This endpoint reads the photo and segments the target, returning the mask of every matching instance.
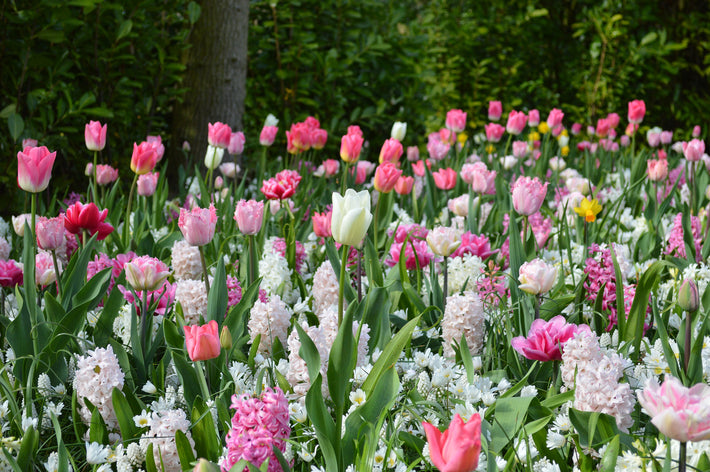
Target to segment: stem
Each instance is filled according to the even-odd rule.
[[[535,314],[534,312],[535,319],[539,319],[540,317],[540,309],[541,295],[538,295],[534,297],[534,306]]]
[[[209,391],[207,385],[205,374],[202,365],[202,361],[196,361],[192,364],[194,364],[195,368],[198,373],[197,378],[200,385],[201,392],[204,397],[203,400],[206,402],[210,397]]]
[[[140,335],[141,341],[141,347],[143,354],[143,359],[145,363],[145,355],[147,351],[148,331],[148,321],[149,315],[147,298],[148,290],[144,289],[142,294],[141,319],[141,331]]]
[[[361,282],[362,276],[362,254],[359,249],[357,252],[357,288],[358,302],[362,302],[362,286]]]
[[[443,267],[443,304],[444,310],[446,307],[447,298],[448,290],[448,257],[444,256]]]
[[[247,236],[248,242],[248,248],[249,254],[248,265],[249,263],[248,272],[248,283],[250,287],[253,284],[256,278],[255,272],[256,266],[256,248],[253,234]]]
[[[51,250],[52,257],[56,275],[56,282],[59,298],[61,301],[62,297],[62,293],[60,279],[60,272],[58,263],[56,255],[56,250]]]
[[[416,195],[415,185],[413,185],[411,193],[413,206],[413,214],[415,221],[420,221],[418,215],[418,203]]]
[[[342,256],[340,272],[340,280],[338,299],[338,328],[342,322],[343,317],[344,299],[344,290],[346,273],[346,269],[349,246],[343,244],[342,249]]]
[[[127,251],[129,248],[129,241],[130,229],[129,231],[131,209],[133,196],[137,181],[138,177],[138,174],[135,174],[129,193],[127,205],[126,215],[124,223],[123,233],[124,239],[124,243]]]
[[[266,157],[268,148],[264,145],[262,154],[260,157],[258,172],[257,183],[257,188],[262,181],[263,181],[263,177],[265,172],[266,164]]]
[[[687,452],[687,443],[685,442],[681,442],[680,444],[679,459],[679,463],[678,472],[686,472]]]
[[[528,216],[526,215],[525,214],[524,219],[523,233],[522,238],[523,248],[525,248],[526,240],[527,240],[528,220]]]
[[[94,151],[93,168],[93,185],[92,190],[94,199],[94,203],[98,206],[97,185],[97,151]]]
[[[476,232],[475,234],[480,234],[479,232],[481,228],[481,221],[482,219],[481,210],[483,193],[479,193],[479,197],[476,206],[475,214],[476,220],[475,224]]]
[[[31,227],[34,252],[36,254],[37,243],[36,240],[36,217],[37,197],[37,193],[31,193]]]
[[[203,246],[198,247],[200,254],[204,277],[207,296],[209,296],[210,291],[210,287],[208,279],[208,275],[206,263]]]
[[[374,217],[374,229],[373,233],[375,250],[379,257],[378,234],[378,216],[380,204],[382,199],[386,195],[383,193],[379,193],[376,205]]]
[[[347,187],[348,174],[350,167],[351,162],[346,162],[343,170],[343,174],[341,184],[341,195],[344,195]]]
[[[690,356],[691,344],[691,313],[687,311],[686,312],[685,340],[684,351],[684,370],[687,375],[688,373],[688,369]]]

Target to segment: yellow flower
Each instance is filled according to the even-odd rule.
[[[541,134],[545,134],[549,132],[550,131],[550,127],[548,126],[546,122],[542,121],[538,126],[538,130]]]
[[[538,132],[534,131],[529,133],[528,138],[529,141],[535,141],[540,140],[540,135]]]
[[[580,203],[580,207],[575,207],[574,210],[579,216],[584,217],[586,222],[594,222],[598,213],[602,210],[602,206],[598,202],[596,199],[590,200],[585,197]]]
[[[486,152],[489,154],[493,154],[494,150],[495,152],[495,147],[491,144],[490,144],[486,146]]]
[[[463,146],[466,142],[468,138],[468,136],[467,134],[462,132],[463,133],[459,133],[457,137],[458,142]]]
[[[565,146],[561,148],[561,155],[564,156],[568,156],[570,151],[570,150],[569,146]]]

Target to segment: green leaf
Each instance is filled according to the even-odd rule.
[[[183,470],[190,470],[192,464],[196,459],[192,450],[191,445],[185,433],[181,430],[177,430],[175,436],[176,447],[181,466]]]
[[[191,24],[195,24],[198,20],[201,15],[201,8],[199,4],[194,1],[190,1],[187,7],[188,15],[189,20]]]
[[[116,41],[118,41],[129,34],[132,30],[133,22],[129,19],[122,21],[117,31],[116,37]]]
[[[335,415],[342,415],[350,388],[350,382],[357,358],[356,350],[357,348],[353,334],[353,313],[356,305],[353,302],[349,307],[343,318],[337,334],[330,351],[327,373],[327,380],[331,399],[335,405]]]
[[[12,138],[15,142],[19,139],[24,129],[24,122],[22,118],[19,114],[13,112],[9,115],[7,119],[9,132]]]
[[[308,335],[299,324],[295,323],[295,327],[298,333],[301,344],[298,354],[306,363],[308,369],[309,379],[315,379],[320,371],[320,355],[314,343]]]
[[[197,455],[212,461],[218,460],[221,450],[220,442],[215,429],[211,412],[202,398],[198,398],[194,401],[191,413],[191,417],[193,426],[192,431],[192,435],[195,442],[195,447]]]
[[[491,450],[498,454],[517,434],[524,422],[530,404],[534,397],[510,397],[508,398],[499,398],[494,405],[495,409],[492,418],[493,424],[491,430],[491,438],[489,443]]]
[[[614,472],[616,467],[617,459],[619,455],[620,449],[620,436],[616,435],[611,441],[608,446],[601,461],[601,472]]]
[[[134,415],[128,402],[122,392],[118,388],[114,387],[112,394],[112,403],[114,408],[121,433],[122,438],[125,440],[129,440],[134,439],[137,435],[137,429],[133,417]]]
[[[570,419],[579,436],[580,445],[583,447],[591,447],[596,448],[611,441],[614,437],[620,434],[616,424],[616,420],[609,415],[597,412],[585,412],[570,408],[569,413]]]
[[[219,257],[217,266],[213,281],[210,287],[206,317],[205,321],[216,320],[221,327],[227,308],[228,298],[226,280],[226,272],[223,258]]]
[[[338,471],[338,461],[332,441],[336,438],[335,424],[324,402],[321,389],[322,381],[322,377],[319,373],[311,384],[306,396],[306,409],[309,418],[314,427],[325,462],[326,466],[326,470]]]
[[[158,472],[158,469],[155,463],[153,449],[154,444],[150,443],[146,451],[146,472]]]
[[[23,471],[28,471],[32,469],[30,465],[34,458],[39,444],[39,432],[31,426],[25,430],[17,457],[17,463]]]

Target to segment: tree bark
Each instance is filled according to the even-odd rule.
[[[179,164],[185,162],[181,148],[185,140],[191,145],[190,162],[186,162],[188,174],[196,163],[201,167],[207,147],[208,123],[219,121],[230,125],[234,131],[241,130],[246,93],[247,51],[249,0],[202,0],[201,5],[201,14],[190,37],[191,46],[187,53],[185,77],[183,84],[187,89],[183,102],[176,105],[173,114],[169,159],[172,164],[168,168],[169,176],[174,183]]]

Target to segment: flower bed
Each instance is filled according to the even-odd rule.
[[[159,136],[134,145],[130,193],[121,194],[116,171],[98,161],[106,142],[106,126],[93,122],[86,127],[86,147],[93,152],[85,195],[43,207],[36,197],[49,188],[57,154],[28,141],[18,155],[18,186],[30,194],[31,212],[0,226],[3,368],[0,372],[0,416],[3,470],[197,471],[504,470],[560,471],[709,469],[710,408],[708,326],[708,165],[699,127],[687,134],[644,126],[645,103],[630,102],[625,132],[614,112],[585,131],[576,123],[566,128],[562,111],[553,109],[542,122],[537,111],[511,111],[503,127],[501,104],[492,101],[485,133],[468,132],[466,112],[450,110],[444,128],[427,136],[426,157],[399,121],[377,156],[356,125],[341,138],[340,160],[322,154],[329,134],[314,117],[290,126],[284,156],[272,148],[279,121],[269,116],[246,172],[235,163],[249,139],[221,123],[210,124],[204,172],[185,177],[180,188],[168,189]]]

